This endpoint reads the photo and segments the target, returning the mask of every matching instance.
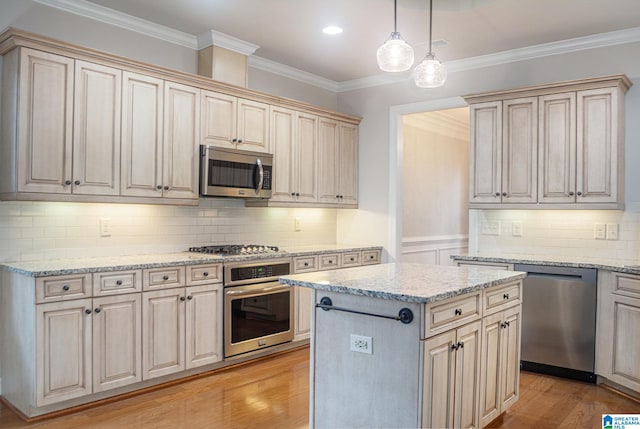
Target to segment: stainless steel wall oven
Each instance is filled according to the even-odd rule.
[[[294,336],[294,290],[289,286],[280,284],[277,280],[279,276],[290,274],[290,260],[268,260],[225,264],[224,273],[224,289],[225,293],[224,312],[224,354],[226,358],[292,341]]]

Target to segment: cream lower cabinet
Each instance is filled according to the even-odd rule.
[[[598,275],[598,309],[596,343],[596,370],[599,380],[629,389],[636,393],[640,393],[640,338],[638,334],[640,330],[640,276],[636,275],[599,270]]]
[[[143,380],[151,379],[222,360],[222,295],[222,284],[217,284],[143,292],[143,323],[142,344],[144,360],[143,365]]]
[[[485,316],[482,322],[482,350],[480,358],[480,388],[479,395],[480,427],[484,427],[518,400],[519,394],[521,311],[521,304],[489,316]]]
[[[43,406],[130,384],[141,381],[141,347],[140,343],[141,323],[141,305],[139,293],[91,299],[83,299],[37,305],[36,347],[37,351],[36,380],[37,389],[36,406]]]
[[[478,428],[477,396],[480,371],[480,336],[481,324],[479,320],[454,330],[435,336],[424,341],[423,348],[423,362],[424,374],[423,379],[422,428]]]

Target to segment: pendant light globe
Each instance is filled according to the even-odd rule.
[[[413,70],[413,75],[416,86],[423,88],[435,88],[443,86],[447,77],[447,71],[445,66],[439,61],[435,57],[432,53],[429,53],[417,67]]]
[[[410,69],[414,62],[414,53],[413,49],[401,36],[399,32],[393,32],[390,37],[383,45],[378,48],[376,56],[379,68],[383,71],[388,72],[402,72]]]

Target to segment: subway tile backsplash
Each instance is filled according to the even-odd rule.
[[[156,205],[67,203],[47,202],[0,202],[0,261],[19,261],[81,257],[174,252],[183,251],[190,247],[210,244],[251,243],[285,246],[336,244],[336,209],[286,208],[245,208],[243,200],[223,199],[201,199],[199,207],[180,207]],[[110,236],[101,237],[100,219],[107,223]],[[301,231],[293,231],[296,217],[300,220]]]
[[[630,261],[640,261],[640,205],[628,205],[626,211],[606,210],[477,210],[475,216],[471,216],[473,224],[471,229],[476,231],[476,251],[481,254],[524,254],[616,259],[626,263]],[[618,234],[616,239],[595,239],[596,224],[614,224]],[[500,235],[490,235],[488,225],[494,225],[499,222]],[[514,236],[513,222],[521,224],[521,236]]]

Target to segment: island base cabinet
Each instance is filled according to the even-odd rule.
[[[480,422],[481,428],[485,426],[505,411],[518,400],[519,394],[521,318],[521,304],[498,313],[484,317],[482,324],[482,343],[480,389]]]
[[[478,421],[477,397],[480,369],[480,340],[481,322],[478,321],[428,339],[424,341],[424,363],[422,421],[422,428],[479,428]]]

